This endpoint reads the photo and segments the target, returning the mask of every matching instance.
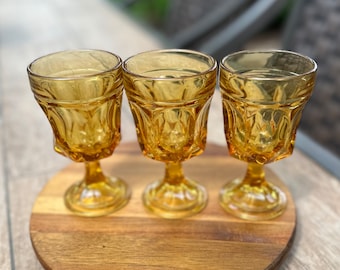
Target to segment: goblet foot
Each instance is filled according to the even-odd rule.
[[[77,183],[71,186],[66,192],[64,196],[65,205],[74,213],[78,215],[91,217],[107,215],[120,209],[128,203],[131,194],[130,189],[124,181],[118,178],[110,177],[112,178],[106,177],[106,181],[101,181],[96,183],[88,184],[83,181]]]
[[[282,214],[286,207],[287,201],[285,194],[279,188],[272,184],[267,182],[264,182],[259,185],[252,185],[244,183],[242,179],[237,179],[229,183],[228,183],[220,190],[219,201],[224,210],[233,215],[246,220],[256,220],[256,221],[272,219]]]
[[[177,219],[191,216],[203,210],[207,203],[207,193],[204,187],[191,180],[186,179],[179,183],[173,184],[162,181],[157,181],[147,186],[143,194],[143,203],[147,209],[159,216],[170,219]]]

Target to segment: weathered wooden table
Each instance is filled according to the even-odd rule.
[[[27,78],[26,67],[32,60],[42,55],[59,50],[79,48],[95,48],[108,50],[119,54],[123,59],[140,51],[158,48],[162,46],[157,39],[104,0],[84,0],[80,1],[58,0],[45,1],[41,0],[2,0],[0,4],[0,131],[0,217],[0,269],[42,269],[34,253],[29,237],[29,223],[33,204],[37,196],[49,179],[70,164],[69,160],[55,153],[52,148],[52,132],[44,115],[33,98]],[[293,246],[283,264],[281,269],[340,269],[340,181],[297,149],[292,156],[267,167],[276,173],[291,191],[297,210],[297,223],[295,239]],[[216,92],[210,114],[208,143],[225,145],[220,98]],[[122,118],[122,143],[135,140],[135,133],[131,116],[125,100]]]

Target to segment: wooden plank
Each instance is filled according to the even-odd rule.
[[[291,191],[297,208],[297,218],[296,237],[295,241],[281,269],[340,269],[340,246],[337,244],[340,243],[340,208],[338,203],[340,194],[340,181],[332,175],[328,173],[311,159],[307,158],[303,153],[296,149],[291,157],[279,161],[268,166],[277,173]]]
[[[2,115],[0,115],[0,173],[0,206],[1,204],[0,211],[0,269],[5,269],[3,270],[11,269],[11,259],[10,252],[11,254],[10,245],[10,241],[9,237],[10,235],[8,223],[8,210],[7,198],[8,194],[6,194],[7,188],[5,180],[4,163],[3,152],[4,154],[3,136],[1,130],[3,130],[3,126]]]

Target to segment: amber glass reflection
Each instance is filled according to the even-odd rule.
[[[220,204],[228,212],[234,215],[245,219],[258,220],[270,219],[278,216],[283,213],[287,203],[285,194],[266,177],[263,168],[264,164],[284,158],[292,154],[296,133],[303,109],[311,94],[315,82],[316,64],[312,59],[292,52],[282,51],[264,51],[260,52],[244,51],[228,55],[221,61],[220,70],[220,84],[223,106],[225,133],[230,154],[234,157],[248,163],[248,167],[245,177],[227,183],[220,192]]]
[[[197,52],[184,50],[161,50],[141,53],[128,59],[123,63],[124,83],[131,110],[135,121],[139,144],[144,155],[152,159],[165,162],[166,166],[164,178],[148,185],[143,195],[144,206],[156,214],[166,218],[180,218],[189,216],[199,212],[205,207],[207,200],[207,194],[205,188],[196,182],[185,177],[182,170],[182,162],[198,155],[204,151],[207,134],[207,117],[216,82],[216,61],[211,57]]]
[[[127,203],[130,193],[128,187],[124,181],[116,177],[105,176],[101,169],[99,160],[111,156],[120,140],[120,116],[122,96],[121,58],[111,53],[98,50],[76,50],[74,51],[65,51],[52,54],[37,59],[28,66],[28,72],[31,88],[37,101],[48,118],[54,133],[54,147],[55,151],[77,162],[85,163],[86,172],[83,180],[75,184],[68,189],[64,197],[66,206],[74,213],[85,216],[98,216],[108,214],[121,208]]]

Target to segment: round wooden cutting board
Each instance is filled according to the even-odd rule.
[[[291,195],[286,187],[271,171],[267,169],[267,177],[284,190],[288,198],[288,206],[283,215],[273,220],[258,222],[241,220],[225,213],[218,203],[218,194],[221,187],[228,181],[245,173],[246,164],[228,156],[226,147],[208,145],[205,153],[184,163],[184,171],[187,176],[203,184],[208,189],[209,199],[207,207],[200,213],[195,216],[180,220],[169,220],[160,218],[146,211],[142,205],[141,196],[146,185],[162,177],[164,172],[164,164],[143,157],[136,143],[121,144],[111,158],[102,161],[104,173],[120,176],[129,184],[132,190],[132,196],[127,206],[109,216],[94,218],[80,217],[73,214],[66,209],[63,202],[63,194],[72,183],[81,179],[84,172],[84,164],[72,164],[50,179],[37,198],[33,208],[30,223],[30,234],[32,243],[38,259],[46,269],[162,269],[252,269],[273,269],[278,267],[292,244],[296,221],[295,207]]]

